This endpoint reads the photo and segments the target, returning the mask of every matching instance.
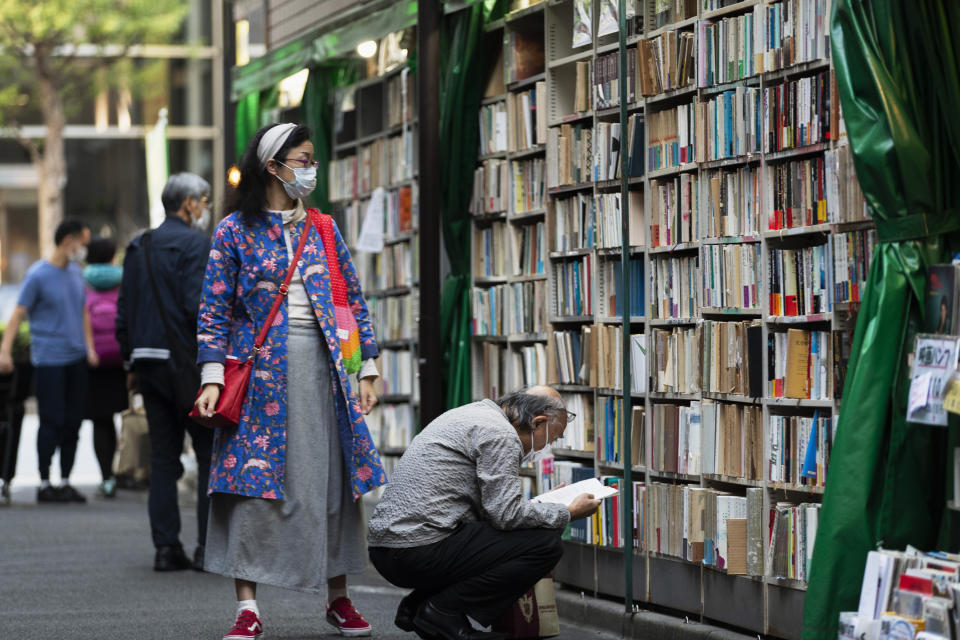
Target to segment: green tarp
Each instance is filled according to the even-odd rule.
[[[441,316],[444,320],[441,338],[444,352],[444,395],[446,408],[458,407],[471,401],[470,335],[471,309],[470,286],[471,251],[469,210],[479,138],[478,115],[483,83],[476,81],[480,76],[479,44],[482,33],[483,7],[477,3],[468,9],[446,16],[442,23],[440,49],[443,54],[440,63],[439,128],[442,201],[442,224],[443,238],[450,264],[450,272],[443,285],[441,300]]]
[[[922,549],[957,548],[955,517],[944,508],[949,495],[948,436],[955,441],[957,424],[945,429],[905,422],[909,374],[908,357],[915,333],[923,328],[923,296],[928,265],[948,261],[957,245],[952,233],[959,227],[955,209],[960,203],[960,83],[957,51],[951,37],[960,32],[960,6],[951,0],[835,0],[831,26],[832,48],[842,108],[857,174],[881,240],[872,262],[857,322],[805,603],[803,640],[835,640],[839,611],[857,609],[867,551],[880,547],[901,549],[910,544]]]

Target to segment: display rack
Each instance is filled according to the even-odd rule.
[[[592,167],[609,125],[620,125],[620,148],[628,152],[631,122],[620,122],[620,109],[595,88],[617,82],[606,56],[619,51],[616,34],[597,38],[601,1],[591,0],[591,43],[573,47],[574,0],[549,0],[515,11],[487,27],[486,55],[499,57],[489,42],[502,43],[503,74],[510,79],[511,47],[542,34],[543,71],[487,95],[483,108],[509,101],[511,93],[544,83],[546,122],[546,321],[542,331],[546,352],[546,377],[503,376],[502,358],[514,358],[519,345],[511,333],[491,335],[477,315],[473,348],[474,398],[491,397],[525,384],[548,382],[592,412],[592,446],[553,448],[554,460],[591,464],[601,478],[623,478],[624,451],[616,461],[608,460],[606,418],[597,411],[623,391],[558,367],[558,360],[577,335],[581,353],[598,344],[588,369],[622,355],[618,336],[612,350],[594,342],[604,326],[640,335],[646,351],[642,382],[630,391],[634,407],[643,410],[641,458],[632,464],[634,482],[642,483],[645,497],[638,506],[649,528],[654,485],[681,486],[755,500],[752,522],[762,519],[762,562],[752,565],[753,575],[730,575],[726,569],[653,550],[649,542],[629,553],[607,536],[598,545],[566,540],[566,553],[553,574],[562,583],[599,595],[624,597],[626,560],[632,561],[633,599],[756,633],[789,639],[800,638],[805,582],[783,577],[769,561],[769,517],[779,506],[817,504],[823,499],[822,476],[808,484],[796,483],[797,459],[789,481],[772,481],[771,470],[773,425],[783,423],[795,457],[805,436],[795,418],[830,418],[834,429],[845,364],[841,339],[849,345],[870,250],[872,229],[850,163],[830,65],[827,0],[749,0],[733,3],[718,0],[661,3],[637,3],[636,10],[647,30],[628,33],[627,56],[638,68],[643,62],[637,48],[681,42],[693,47],[689,74],[669,66],[657,93],[644,95],[639,72],[628,65],[634,95],[626,96],[628,116],[643,117],[642,175],[629,176],[631,256],[642,264],[642,307],[627,314],[609,309],[609,299],[620,283],[607,267],[621,262],[620,234],[609,244],[600,239],[604,206],[621,187],[617,176]],[[706,472],[700,459],[692,470],[664,470],[656,461],[658,416],[683,408],[702,421],[705,406],[759,416],[760,452],[753,446],[736,473]],[[733,371],[759,370],[753,389],[704,389],[703,371],[691,376],[694,386],[658,388],[657,339],[693,337],[694,352],[682,371],[703,364],[706,328],[722,322],[727,332],[736,324],[755,341]],[[816,110],[818,96],[831,115],[820,123],[831,134],[783,143],[760,126],[751,140],[745,118],[730,118],[727,132],[714,135],[711,118],[736,105],[740,116],[780,95]],[[776,340],[790,329],[824,333],[823,393],[808,398],[778,397],[772,383],[785,362]],[[796,266],[822,265],[826,297],[808,309],[772,309],[771,294],[778,294],[788,256]],[[780,18],[789,4],[797,32],[824,37],[794,40],[792,60],[786,49],[762,51],[773,38],[743,36],[753,26]],[[489,264],[475,254],[474,301],[492,287],[515,286],[518,276],[507,273],[485,276]],[[509,209],[474,210],[474,245],[492,225],[514,225]],[[805,195],[827,202],[800,222],[774,213],[786,193],[806,213]],[[674,308],[664,310],[664,282],[676,287],[682,275],[693,284]],[[479,176],[491,160],[510,162],[516,150],[488,149],[478,157]],[[739,290],[705,284],[705,277],[725,278],[741,284]],[[595,147],[578,158],[574,147],[588,135]],[[743,424],[733,422],[741,447],[748,437]],[[712,339],[726,347],[730,342],[720,330]],[[808,517],[806,508],[781,514]],[[689,155],[677,152],[681,143],[690,143]],[[585,104],[579,87],[585,82],[589,90]],[[735,137],[740,145],[725,146],[725,137]],[[620,438],[633,419],[612,434]],[[620,505],[634,489],[625,487]],[[676,131],[686,121],[686,137]]]
[[[389,472],[418,429],[417,351],[419,340],[416,330],[419,294],[418,221],[415,78],[406,66],[389,71],[381,76],[365,79],[335,92],[333,150],[330,168],[330,200],[362,282],[380,351],[378,391],[379,403],[367,417],[368,425]],[[365,218],[378,210],[382,209],[383,251],[376,253],[357,251],[357,244]]]

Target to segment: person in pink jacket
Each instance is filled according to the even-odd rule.
[[[120,283],[122,276],[122,267],[112,263],[116,252],[116,244],[111,238],[95,238],[88,246],[88,263],[83,272],[86,289],[86,306],[89,313],[95,349],[99,359],[98,366],[90,368],[86,408],[84,418],[92,421],[94,428],[94,447],[102,475],[102,481],[97,494],[103,497],[114,498],[116,490],[116,481],[113,471],[113,461],[117,446],[117,438],[113,414],[124,411],[128,405],[125,372],[118,342],[115,336],[115,322]]]

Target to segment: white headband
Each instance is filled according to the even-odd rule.
[[[296,124],[289,123],[285,124],[279,124],[272,127],[263,135],[258,146],[257,154],[262,168],[265,168],[268,161],[273,158],[284,144],[292,131],[298,126]]]

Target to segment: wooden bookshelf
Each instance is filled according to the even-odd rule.
[[[762,493],[764,563],[755,575],[729,575],[726,570],[644,548],[633,550],[566,542],[567,552],[553,575],[560,581],[588,592],[623,598],[624,562],[634,562],[634,600],[678,610],[702,621],[714,621],[755,633],[793,640],[799,637],[805,582],[777,575],[766,563],[769,543],[765,518],[781,503],[817,505],[822,499],[823,486],[771,480],[771,430],[776,419],[836,418],[840,403],[832,384],[836,377],[831,358],[824,362],[830,391],[820,398],[774,397],[768,373],[778,364],[768,346],[773,338],[792,329],[826,333],[832,350],[836,334],[850,333],[857,304],[835,286],[840,269],[850,271],[851,263],[873,226],[850,184],[856,185],[852,172],[837,178],[846,139],[837,113],[820,123],[830,127],[830,137],[772,145],[764,133],[753,144],[743,139],[738,147],[713,149],[698,138],[689,156],[656,165],[651,164],[652,122],[669,110],[723,108],[723,100],[760,98],[786,83],[814,83],[819,74],[825,89],[835,92],[827,50],[822,40],[807,48],[808,59],[758,54],[751,65],[727,67],[711,76],[694,69],[692,83],[644,96],[639,83],[627,97],[628,114],[644,116],[644,176],[628,178],[629,189],[642,203],[642,239],[631,243],[630,256],[643,262],[644,293],[643,313],[610,313],[605,301],[614,284],[604,280],[603,264],[620,261],[620,246],[597,248],[596,239],[585,240],[566,222],[571,207],[620,193],[620,181],[612,176],[596,177],[592,161],[586,174],[563,179],[555,162],[565,133],[590,131],[594,145],[602,126],[619,123],[623,150],[629,122],[621,122],[617,105],[598,107],[593,82],[598,58],[620,51],[614,36],[597,37],[599,0],[592,0],[592,43],[573,47],[573,0],[550,0],[486,27],[491,58],[501,57],[495,46],[509,47],[511,31],[522,29],[543,34],[544,69],[525,81],[507,84],[484,98],[484,106],[508,100],[509,94],[545,82],[546,111],[547,145],[522,153],[547,159],[545,208],[547,301],[545,336],[547,371],[544,379],[522,381],[551,383],[566,397],[578,397],[595,410],[599,403],[621,395],[623,391],[572,380],[559,381],[555,332],[577,333],[589,328],[621,325],[633,334],[644,334],[647,376],[654,374],[654,332],[697,331],[704,322],[747,323],[760,332],[759,356],[748,364],[761,369],[762,393],[681,392],[656,392],[648,379],[640,392],[631,392],[633,406],[644,409],[643,459],[632,466],[634,481],[646,483],[648,498],[652,482],[720,491],[733,496]],[[707,472],[681,473],[654,469],[654,412],[673,405],[701,410],[707,405],[746,408],[762,419],[761,479]],[[680,33],[693,35],[695,64],[703,38],[719,38],[784,3],[765,0],[726,1],[689,2],[691,15],[654,14],[654,2],[636,2],[645,30],[627,37],[627,55],[636,57],[643,42]],[[828,259],[823,266],[829,289],[820,308],[787,313],[771,308],[773,260],[818,246],[826,248]],[[829,202],[824,215],[802,224],[770,225],[776,176],[806,170],[802,163],[812,163]],[[759,248],[749,306],[704,303],[702,274],[708,255],[723,262],[747,249]],[[694,260],[697,301],[691,313],[661,314],[654,280],[655,270],[669,260]],[[691,188],[689,229],[671,229],[668,243],[651,231],[654,208],[671,189]],[[589,309],[574,310],[565,304],[570,288],[560,267],[590,259]],[[599,450],[554,449],[555,459],[592,464],[596,475],[622,477],[624,463],[605,461]],[[478,336],[473,345],[473,377],[485,375],[492,352],[484,360],[478,344],[494,343],[510,355],[510,340]],[[578,66],[582,75],[585,64],[591,74],[587,104],[577,100]],[[494,214],[477,212],[473,233],[482,233]],[[712,189],[721,189],[729,198],[719,210]],[[521,381],[501,379],[497,390],[509,391]],[[506,162],[520,153],[503,149],[494,156]],[[482,275],[474,280],[475,290],[491,286]],[[594,435],[602,431],[597,413],[593,413]],[[516,224],[508,210],[502,212],[505,224]],[[578,240],[558,247],[558,237]],[[478,154],[478,165],[494,157]],[[475,385],[475,398],[488,395]],[[515,283],[517,276],[505,276],[505,284]],[[669,3],[672,11],[684,3]]]
[[[380,76],[364,79],[338,91],[336,95],[331,169],[330,173],[332,213],[337,218],[363,284],[381,355],[378,362],[380,373],[379,403],[367,418],[368,425],[389,470],[405,450],[419,426],[417,371],[418,336],[416,332],[419,294],[418,221],[415,76],[406,66]],[[384,249],[379,253],[358,252],[356,246],[362,224],[374,197],[379,198],[383,211]]]

